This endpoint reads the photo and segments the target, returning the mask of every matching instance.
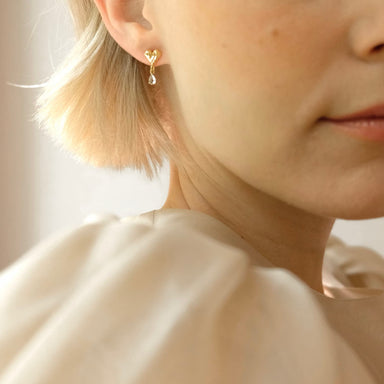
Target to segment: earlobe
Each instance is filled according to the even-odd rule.
[[[112,38],[126,51],[132,56],[142,63],[148,64],[145,54],[146,50],[151,47],[159,47],[158,40],[155,35],[152,26],[150,22],[144,18],[142,12],[145,0],[93,0],[99,11],[103,21]]]

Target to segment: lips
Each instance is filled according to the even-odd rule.
[[[380,104],[375,106],[374,106],[364,110],[354,113],[353,114],[344,116],[332,118],[327,118],[325,119],[331,121],[336,122],[340,122],[368,120],[378,119],[379,118],[384,119],[384,104]]]
[[[349,135],[363,140],[384,142],[384,104],[380,104],[352,114],[333,118],[326,118],[320,119],[330,122],[332,126]]]
[[[337,121],[337,122],[328,120],[328,123],[333,127],[339,131],[343,132],[350,136],[361,139],[369,141],[384,142],[384,118],[363,118],[365,119],[360,119]]]

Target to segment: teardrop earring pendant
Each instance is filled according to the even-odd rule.
[[[160,51],[156,49],[152,51],[150,50],[146,50],[145,52],[145,56],[150,63],[150,74],[148,82],[148,84],[153,85],[157,84],[157,80],[155,76],[155,66],[161,56],[161,51]]]

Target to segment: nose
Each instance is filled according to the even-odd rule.
[[[363,7],[355,11],[360,15],[356,17],[354,26],[353,26],[351,31],[352,47],[355,55],[366,61],[384,61],[384,0],[365,0],[360,3],[361,0],[357,0],[360,4],[364,2]]]

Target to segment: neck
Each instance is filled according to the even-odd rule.
[[[319,217],[287,204],[249,186],[234,177],[230,178],[212,179],[207,174],[219,174],[184,169],[180,171],[171,162],[171,179],[170,188],[167,200],[162,209],[171,208],[189,209],[203,212],[216,218],[221,221],[237,233],[270,262],[278,267],[288,269],[314,290],[324,293],[322,281],[322,269],[324,253],[328,239],[334,223],[334,219]]]

